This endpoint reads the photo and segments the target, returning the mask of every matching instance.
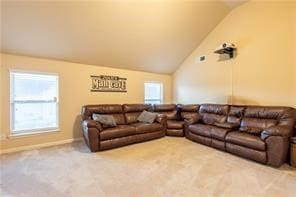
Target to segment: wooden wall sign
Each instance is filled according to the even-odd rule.
[[[127,92],[126,86],[126,82],[127,78],[122,78],[117,76],[113,76],[101,75],[97,76],[91,75],[91,76],[92,83],[91,92]]]

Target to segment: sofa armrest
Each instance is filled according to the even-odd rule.
[[[239,123],[230,123],[226,122],[224,123],[215,123],[214,125],[221,128],[230,129],[235,130],[233,129],[238,129],[240,125]]]
[[[99,136],[100,136],[99,134],[103,129],[100,123],[97,122],[93,120],[85,120],[82,122],[83,134],[83,135],[87,143],[87,144],[92,152],[95,152],[99,150],[99,140],[100,142]]]
[[[261,138],[262,140],[266,140],[269,136],[277,136],[286,137],[290,137],[291,133],[291,128],[290,128],[286,126],[273,126],[271,127],[270,127],[264,130],[261,134]]]
[[[157,122],[163,125],[165,125],[167,120],[167,116],[163,114],[157,114],[156,119],[155,118],[156,122]]]
[[[191,116],[189,117],[184,117],[184,121],[186,125],[189,125],[198,123],[200,120],[200,118],[199,117]]]
[[[284,163],[287,161],[289,146],[289,141],[288,137],[280,136],[270,136],[265,139],[266,146],[267,160],[267,164],[274,167],[279,167]]]
[[[184,117],[184,132],[186,137],[188,138],[189,134],[189,127],[190,125],[198,123],[200,121],[200,117],[196,116],[190,116],[192,117],[186,116],[188,117]]]
[[[97,131],[102,131],[103,129],[102,125],[98,122],[93,120],[84,120],[82,123],[83,129],[86,130],[88,128],[95,128],[99,130]]]
[[[155,121],[162,125],[163,131],[164,132],[166,132],[167,128],[167,116],[164,114],[157,114]]]
[[[267,149],[267,164],[276,167],[278,167],[283,164],[287,160],[287,156],[289,147],[289,138],[292,132],[292,128],[288,126],[282,126],[276,125],[278,126],[273,126],[266,129],[261,133],[261,139],[265,141]]]

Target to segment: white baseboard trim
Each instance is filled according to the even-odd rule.
[[[23,151],[35,149],[47,147],[59,145],[71,143],[84,140],[83,139],[82,137],[80,138],[75,138],[63,140],[51,142],[39,144],[33,145],[24,146],[13,148],[6,149],[4,150],[0,150],[0,155],[10,153],[20,152]]]

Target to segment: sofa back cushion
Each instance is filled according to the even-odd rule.
[[[152,106],[149,104],[124,104],[123,106],[123,110],[126,123],[129,124],[135,123],[138,122],[137,120],[140,115],[144,110],[147,111],[152,111]]]
[[[273,107],[253,106],[248,106],[245,110],[244,115],[241,122],[241,126],[240,130],[244,132],[252,133],[253,134],[258,135],[265,129],[273,126],[280,125],[284,125],[289,126],[293,125],[293,119],[292,117],[293,115],[289,113],[292,112],[292,108],[286,107]]]
[[[228,105],[210,104],[202,104],[201,106],[200,104],[199,114],[201,115],[201,119],[204,124],[214,125],[216,123],[221,123],[226,122],[229,109],[229,107]]]
[[[157,113],[166,115],[168,120],[176,120],[177,118],[177,106],[174,104],[154,104],[153,107],[153,111]]]
[[[154,104],[153,107],[153,111],[158,112],[172,111],[176,110],[176,105],[174,104]]]
[[[293,127],[294,124],[296,127],[296,110],[294,108],[286,107],[283,111],[280,117],[279,116],[279,120],[278,125],[284,126]]]
[[[242,117],[243,119],[244,112],[246,107],[242,106],[230,106],[230,108],[229,113],[227,118],[227,122],[236,124],[240,124],[241,122]]]
[[[272,126],[278,125],[277,124],[277,120],[271,119],[266,119],[250,118],[244,117],[246,118],[243,118],[241,123],[240,130],[240,131],[249,133],[257,135],[260,135],[263,130]]]
[[[126,124],[125,121],[125,119],[123,113],[122,105],[116,104],[104,104],[100,105],[87,105],[82,107],[82,113],[81,111],[82,119],[85,120],[91,120],[93,114],[99,114],[112,115],[117,125]]]
[[[178,104],[177,109],[178,107],[178,111],[180,114],[180,118],[181,120],[188,119],[192,118],[195,119],[198,117],[199,117],[198,111],[200,106],[196,104],[188,104],[186,105]]]

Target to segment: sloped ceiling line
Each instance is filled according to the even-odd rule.
[[[1,52],[36,57],[61,60],[72,62],[151,72],[167,74],[173,73],[182,62],[199,44],[202,40],[229,12],[236,5],[227,3],[223,0],[215,1],[197,1],[191,2],[175,1],[165,2],[161,1],[153,2],[111,2],[103,1],[91,2],[1,2]]]

